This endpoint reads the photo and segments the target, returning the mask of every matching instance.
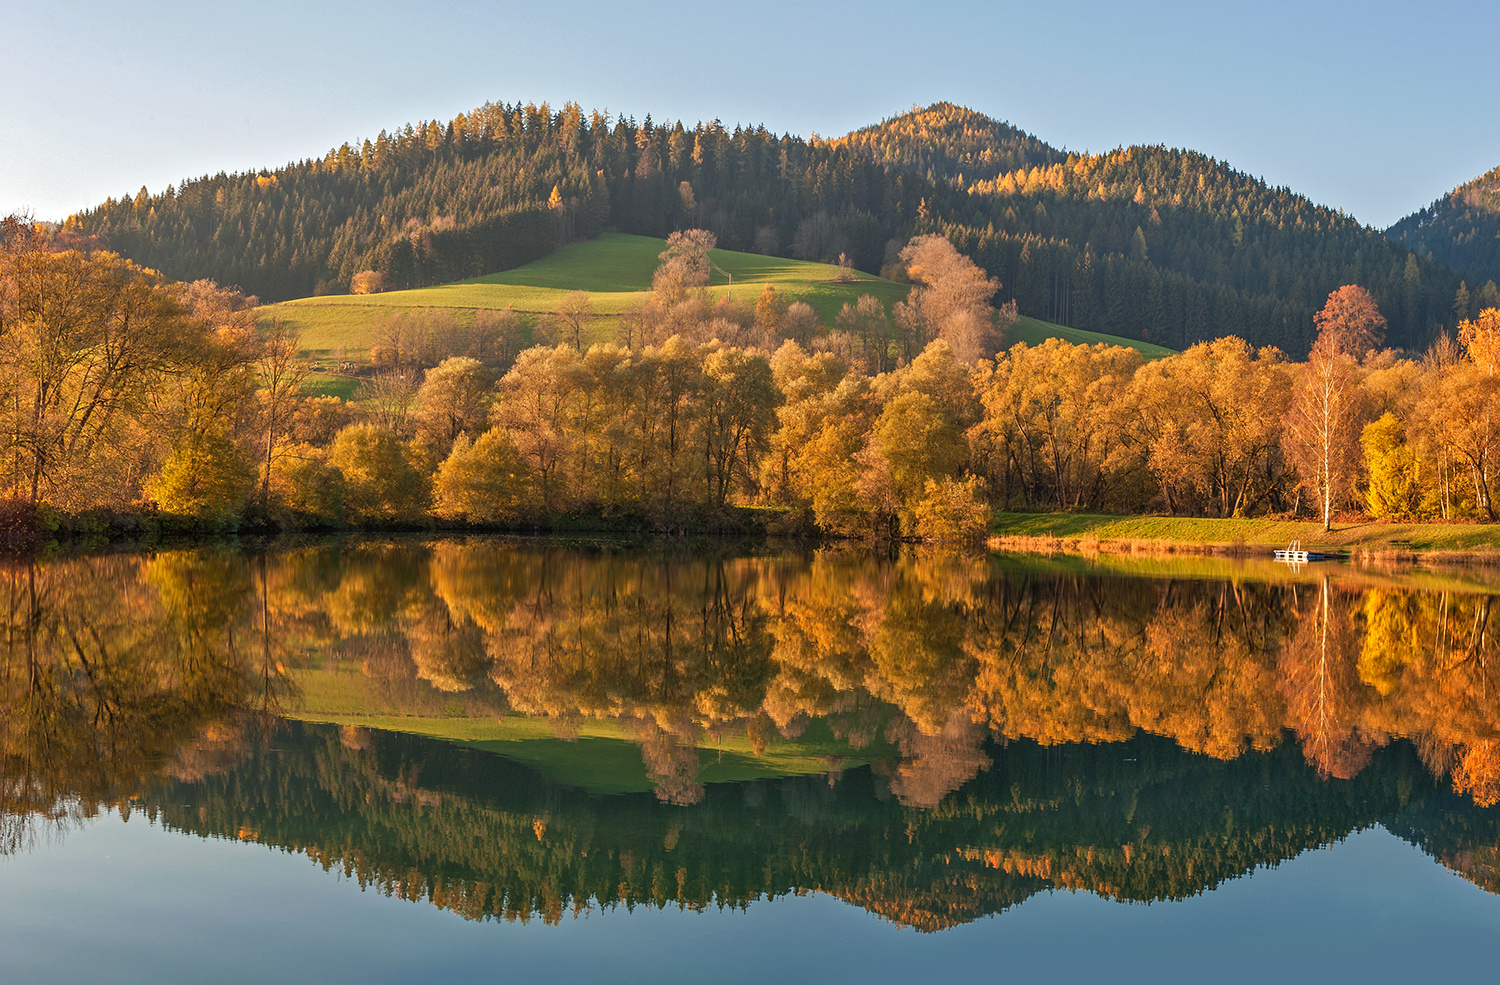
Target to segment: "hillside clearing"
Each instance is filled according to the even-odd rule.
[[[566,246],[539,260],[516,269],[432,287],[370,295],[342,295],[300,299],[262,307],[261,316],[284,318],[299,335],[303,352],[313,360],[332,359],[346,352],[352,361],[366,361],[376,331],[385,320],[404,312],[435,309],[449,310],[460,324],[469,324],[477,311],[514,307],[528,322],[519,341],[523,346],[537,341],[530,325],[555,310],[568,292],[588,290],[596,316],[589,325],[588,342],[613,341],[617,317],[650,296],[651,278],[666,242],[661,239],[607,232],[596,239]],[[715,249],[709,295],[713,301],[731,294],[734,300],[753,303],[768,283],[787,301],[803,301],[814,308],[821,323],[831,325],[842,306],[870,293],[888,308],[905,298],[911,286],[855,271],[851,282],[840,282],[838,268],[827,264]],[[1053,336],[1078,344],[1108,343],[1138,348],[1148,359],[1170,354],[1171,350],[1143,342],[1067,328],[1024,316],[1007,334],[1006,346],[1022,340],[1033,345]],[[340,392],[335,378],[317,380],[319,392]]]

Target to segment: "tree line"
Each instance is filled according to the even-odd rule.
[[[274,171],[207,176],[152,194],[144,188],[67,219],[63,238],[100,237],[123,255],[180,280],[211,279],[272,300],[350,290],[363,272],[381,273],[388,288],[412,287],[486,273],[534,260],[561,242],[610,228],[657,237],[692,227],[709,228],[727,248],[816,260],[846,258],[861,270],[880,272],[913,234],[943,233],[1005,284],[1025,315],[1182,348],[1227,333],[1301,356],[1312,343],[1312,316],[1332,289],[1354,281],[1370,290],[1390,320],[1392,342],[1410,348],[1428,344],[1437,329],[1499,302],[1492,284],[1469,284],[1458,311],[1460,279],[1445,267],[1341,215],[1194,152],[1138,146],[1101,155],[1064,154],[981,115],[940,103],[834,141],[774,135],[761,128],[612,117],[575,106],[488,104],[446,122],[425,122]]]
[[[283,526],[445,522],[529,526],[576,514],[673,529],[738,525],[733,508],[773,506],[772,524],[842,536],[959,539],[983,534],[992,508],[1077,509],[1221,516],[1311,514],[1324,520],[1361,505],[1374,517],[1494,520],[1492,393],[1500,357],[1500,310],[1486,309],[1419,357],[1382,346],[1388,323],[1367,291],[1350,285],[1333,292],[1316,317],[1319,331],[1307,363],[1229,336],[1150,363],[1127,347],[1001,344],[1006,315],[991,306],[999,285],[941,235],[917,236],[892,258],[915,286],[893,309],[866,295],[828,325],[768,287],[754,304],[706,301],[707,255],[715,237],[703,229],[671,236],[651,299],[619,321],[619,341],[584,346],[588,295],[568,295],[554,317],[535,328],[556,342],[515,353],[517,316],[505,312],[450,331],[442,361],[411,319],[395,321],[376,351],[386,369],[364,383],[352,402],[301,393],[305,370],[284,324],[257,324],[254,299],[205,281],[176,285],[107,251],[62,250],[13,220],[0,256],[0,344],[4,486],[16,500],[76,514],[95,508],[157,512],[211,530],[251,522]]]

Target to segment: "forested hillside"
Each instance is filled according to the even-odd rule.
[[[1357,222],[1194,152],[1137,146],[1101,155],[1064,154],[1008,125],[945,103],[911,112],[834,141],[773,135],[764,129],[619,118],[563,107],[488,104],[448,122],[425,122],[273,172],[210,175],[154,195],[144,190],[68,219],[71,233],[102,236],[114,250],[181,280],[209,277],[271,300],[348,291],[355,273],[383,272],[387,287],[421,286],[507,269],[606,228],[658,237],[688,226],[709,228],[724,248],[812,259],[847,257],[861,270],[880,271],[913,233],[942,232],[1002,282],[1001,298],[1015,297],[1021,312],[1077,328],[1147,339],[1177,348],[1229,333],[1301,354],[1312,339],[1312,316],[1333,289],[1350,282],[1368,288],[1389,320],[1392,345],[1423,347],[1441,324],[1452,324],[1459,276]]]
[[[1068,155],[1009,124],[946,102],[909,112],[853,132],[832,142],[834,147],[847,148],[896,170],[919,172],[936,181],[950,180],[961,186],[966,182],[995,178],[1025,168],[1051,165],[1065,161]]]
[[[1464,293],[1455,298],[1455,313],[1460,317],[1471,317],[1480,310],[1500,304],[1500,291],[1494,282],[1500,278],[1500,166],[1457,188],[1431,205],[1399,221],[1386,231],[1386,235],[1422,256],[1431,258],[1465,276]]]

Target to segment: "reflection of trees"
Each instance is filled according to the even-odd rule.
[[[239,757],[237,710],[280,700],[284,680],[258,653],[249,605],[254,587],[240,559],[162,554],[153,558],[107,557],[39,564],[12,564],[0,569],[0,592],[4,592],[5,639],[0,656],[0,813],[5,817],[0,853],[21,847],[39,822],[63,825],[90,816],[107,803],[128,811],[128,797],[150,778],[166,771],[193,777]]]
[[[1362,687],[1355,664],[1356,631],[1353,622],[1353,608],[1348,597],[1333,590],[1326,576],[1283,653],[1280,666],[1282,690],[1286,697],[1288,725],[1296,732],[1308,760],[1324,774],[1342,778],[1353,777],[1366,765],[1374,749],[1386,741],[1386,735],[1370,730],[1362,713]]]
[[[1046,886],[1081,888],[1121,900],[1180,898],[1383,818],[1477,884],[1499,887],[1500,834],[1478,806],[1500,800],[1500,751],[1489,596],[1405,590],[1100,577],[1002,570],[989,561],[913,553],[876,559],[836,550],[773,558],[598,548],[587,551],[478,540],[437,544],[347,541],[248,558],[215,550],[57,561],[0,570],[7,633],[0,651],[0,848],[19,848],[43,820],[64,823],[138,796],[178,827],[281,844],[392,892],[475,916],[558,919],[569,909],[618,902],[705,906],[809,889],[832,893],[907,924],[933,930],[1002,909]],[[424,716],[525,714],[547,718],[564,739],[592,720],[613,722],[637,742],[656,796],[593,799],[489,755],[368,729],[289,726],[276,753],[261,741],[299,666],[331,672],[302,680],[336,691],[346,707]],[[829,760],[828,775],[735,785],[703,783],[700,751],[739,735],[756,757],[801,736],[843,743],[854,762]],[[1423,815],[1434,776],[1464,796],[1444,795]]]
[[[32,635],[60,668],[48,708],[71,699],[92,670],[135,674],[121,694],[157,680],[188,707],[249,686],[257,708],[273,706],[292,669],[318,667],[344,713],[495,717],[515,713],[545,718],[562,739],[605,721],[635,739],[664,800],[679,802],[699,797],[698,754],[732,737],[758,755],[810,733],[860,762],[892,755],[881,768],[898,800],[929,805],[985,768],[984,738],[1031,739],[1047,745],[1125,740],[1143,731],[1222,759],[1278,746],[1284,729],[1295,731],[1310,761],[1332,776],[1351,776],[1389,736],[1410,737],[1431,769],[1482,801],[1500,798],[1489,596],[1448,592],[1174,579],[1124,579],[1000,567],[989,559],[911,552],[879,557],[831,548],[802,557],[756,557],[674,549],[571,548],[486,539],[436,542],[349,539],[250,558],[217,551],[163,553],[152,558],[56,562],[35,567],[45,617]],[[100,690],[76,715],[120,721],[114,692]],[[13,623],[26,624],[23,583],[12,576]],[[29,684],[16,693],[14,708],[24,709]],[[28,638],[12,631],[11,653]]]

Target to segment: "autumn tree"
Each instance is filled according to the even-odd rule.
[[[1488,308],[1481,311],[1475,319],[1461,321],[1458,327],[1458,342],[1470,360],[1487,374],[1493,376],[1500,368],[1500,309]]]
[[[1330,293],[1322,309],[1313,316],[1319,340],[1325,346],[1357,360],[1363,359],[1369,352],[1379,347],[1384,339],[1387,323],[1370,293],[1358,285],[1346,285]]]
[[[1141,357],[1135,350],[1114,346],[1080,346],[1053,339],[1034,347],[1020,342],[991,362],[981,363],[974,380],[983,405],[983,417],[968,434],[975,457],[975,469],[987,477],[996,496],[1004,502],[1062,509],[1104,508],[1142,463],[1141,444],[1131,430],[1129,390],[1141,367]]]
[[[709,252],[716,247],[717,239],[712,232],[702,229],[690,229],[672,233],[667,240],[667,247],[659,256],[660,264],[653,275],[652,286],[662,303],[669,307],[686,298],[690,291],[708,286],[710,270]]]
[[[489,411],[494,395],[494,377],[478,360],[467,357],[451,357],[427,372],[415,396],[415,416],[422,436],[439,456],[445,456],[460,435],[477,436],[487,428]]]
[[[1351,284],[1332,293],[1317,319],[1320,329],[1308,361],[1298,377],[1285,423],[1283,446],[1322,518],[1325,531],[1330,529],[1334,510],[1350,498],[1359,468],[1358,440],[1365,402],[1359,386],[1357,361],[1379,342],[1384,323],[1367,293]]]
[[[759,458],[766,451],[776,405],[780,402],[769,363],[764,355],[732,347],[713,347],[703,362],[704,393],[702,419],[710,501],[719,506],[726,504],[733,489],[750,484],[758,472]]]
[[[1257,352],[1241,339],[1229,337],[1192,346],[1184,353],[1142,365],[1131,384],[1133,439],[1147,451],[1147,465],[1158,484],[1169,512],[1194,508],[1219,516],[1242,516],[1255,510],[1282,489],[1281,424],[1290,400],[1290,376],[1282,354],[1273,348]]]
[[[36,502],[44,498],[80,505],[128,492],[107,485],[134,472],[129,465],[110,469],[104,463],[127,452],[123,429],[146,405],[150,391],[163,374],[181,363],[186,349],[204,337],[201,327],[193,325],[171,287],[158,275],[110,253],[49,252],[31,249],[0,252],[0,424],[3,428],[5,481],[12,493]]]
[[[1368,480],[1365,499],[1367,512],[1374,518],[1417,519],[1422,506],[1422,493],[1420,461],[1414,450],[1407,442],[1403,424],[1394,414],[1388,412],[1364,427],[1361,438]]]
[[[256,469],[243,449],[223,427],[191,436],[172,451],[159,473],[147,484],[146,493],[164,512],[186,518],[212,529],[230,526],[239,515],[256,481]]]
[[[446,519],[459,519],[481,523],[517,520],[527,505],[530,489],[530,469],[507,433],[490,429],[471,442],[466,435],[458,438],[449,456],[443,461],[434,480],[434,513]]]
[[[427,507],[429,495],[428,468],[420,452],[390,430],[371,424],[354,424],[341,431],[329,449],[328,463],[342,472],[345,489],[345,507],[357,518],[366,522],[411,521],[420,517]]]
[[[946,237],[934,234],[915,236],[899,254],[908,276],[916,286],[905,301],[898,303],[898,321],[904,315],[908,323],[915,327],[919,337],[910,340],[909,358],[931,341],[941,338],[948,342],[959,362],[970,363],[994,353],[998,342],[993,329],[993,313],[989,303],[1000,285],[969,259],[958,252]]]

